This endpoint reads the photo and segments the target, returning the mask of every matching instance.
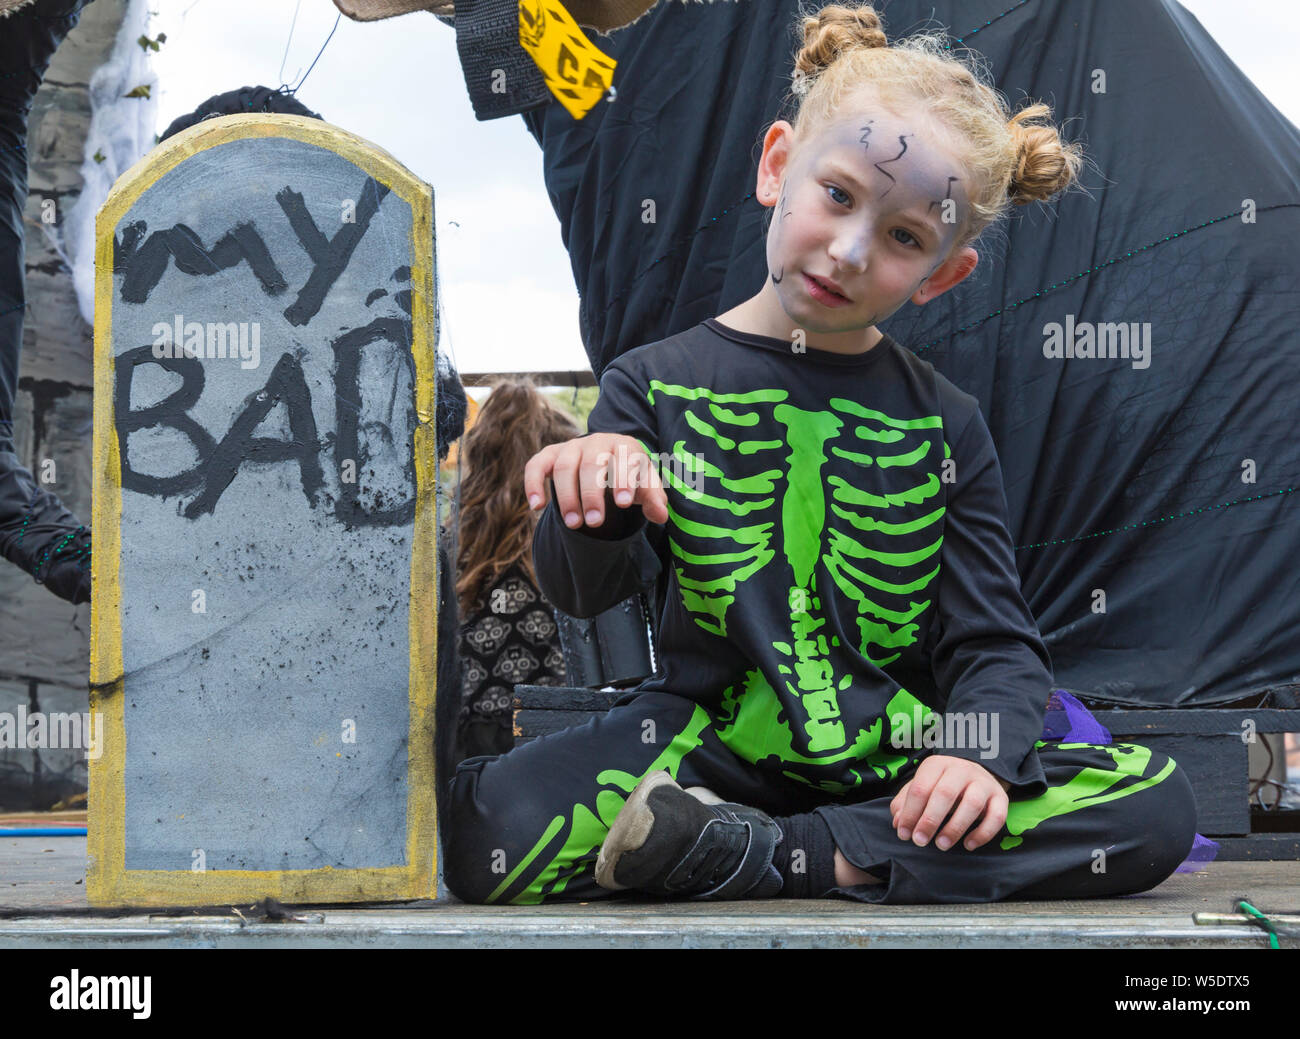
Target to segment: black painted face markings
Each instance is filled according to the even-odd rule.
[[[931,266],[927,273],[922,277],[913,290],[913,294],[921,289],[928,280],[942,264],[942,261],[938,261]]]
[[[788,200],[788,177],[782,184],[777,204],[777,208],[779,213],[779,220],[783,220],[790,215],[790,210]]]
[[[954,182],[958,182],[960,179],[954,176],[948,176],[946,190],[943,199],[933,200],[927,210],[927,214],[937,205],[941,205],[942,203],[951,199],[952,186]]]
[[[788,199],[788,177],[783,180],[777,205],[780,212],[778,223],[790,215],[790,211]],[[784,266],[782,266],[780,274],[770,273],[773,284],[779,285],[783,279],[784,275]]]
[[[878,197],[883,199],[896,186],[897,182],[895,177],[883,168],[886,164],[896,162],[903,158],[908,149],[906,142],[906,137],[915,136],[914,134],[903,134],[899,136],[900,150],[898,154],[892,158],[880,161],[874,164],[875,168],[887,177],[891,182],[890,187]]]
[[[892,183],[878,198],[884,198],[897,185],[897,179],[883,166],[901,160],[908,150],[907,139],[916,134],[907,133],[899,135],[900,151],[893,157],[873,164],[875,168],[887,177]],[[927,216],[936,205],[941,205],[952,198],[953,183],[960,183],[960,177],[948,176],[944,195],[942,199],[932,200],[927,210]],[[859,127],[860,133],[858,140],[864,151],[868,151],[875,120],[871,119]]]

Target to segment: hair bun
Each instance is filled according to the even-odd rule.
[[[832,4],[821,8],[815,16],[805,17],[802,22],[803,44],[796,58],[792,89],[796,95],[806,94],[812,80],[826,70],[845,51],[854,48],[881,48],[889,46],[880,17],[871,5],[854,7]]]
[[[1077,177],[1082,161],[1081,149],[1075,144],[1064,144],[1057,129],[1050,123],[1051,109],[1042,103],[1022,109],[1012,116],[1008,124],[1016,154],[1011,178],[1008,185],[1008,194],[1014,205],[1022,205],[1050,198],[1068,186]]]

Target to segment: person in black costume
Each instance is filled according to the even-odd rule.
[[[31,105],[57,47],[78,22],[90,0],[41,0],[11,8],[0,21],[0,556],[15,564],[60,597],[77,604],[90,600],[90,531],[50,491],[43,489],[15,453],[13,422],[22,347],[25,306],[25,248],[23,213],[28,193],[27,123]]]

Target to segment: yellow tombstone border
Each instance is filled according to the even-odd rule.
[[[154,906],[244,904],[269,896],[286,903],[404,900],[436,898],[436,838],[434,742],[434,700],[436,681],[437,520],[436,379],[433,248],[433,199],[431,187],[385,151],[338,127],[300,116],[258,113],[215,118],[198,123],[158,146],[117,180],[97,215],[94,334],[93,533],[90,662],[90,711],[103,711],[104,737],[101,757],[89,760],[87,896],[94,906]],[[347,159],[411,206],[411,310],[417,425],[413,436],[416,491],[409,601],[409,679],[410,724],[408,746],[406,865],[355,869],[254,870],[126,870],[125,865],[125,717],[120,578],[121,464],[113,412],[114,366],[112,327],[114,238],[117,227],[134,204],[169,171],[196,153],[236,140],[259,137],[292,139],[323,148]]]

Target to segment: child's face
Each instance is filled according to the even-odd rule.
[[[838,345],[895,312],[910,298],[925,303],[969,275],[979,257],[967,248],[949,257],[968,215],[967,175],[935,121],[917,112],[896,114],[863,91],[850,114],[829,125],[791,152],[792,128],[782,120],[769,129],[759,173],[759,200],[774,207],[767,239],[769,278],[763,294],[773,294],[793,326],[828,336],[847,333]],[[841,295],[829,297],[813,280],[834,281]]]

